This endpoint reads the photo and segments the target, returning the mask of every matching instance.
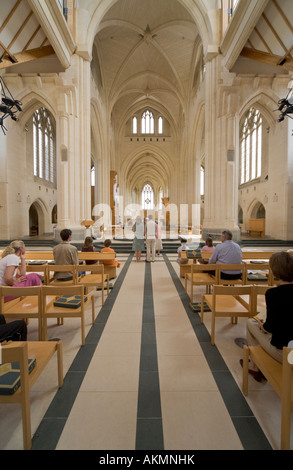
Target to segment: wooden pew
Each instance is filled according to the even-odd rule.
[[[22,408],[23,442],[23,446],[24,450],[29,450],[32,444],[31,433],[30,398],[30,390],[49,362],[55,353],[57,354],[58,387],[61,388],[63,384],[63,368],[62,341],[57,341],[43,342],[11,342],[2,346],[1,350],[3,363],[20,362],[20,375],[21,385],[12,395],[0,395],[0,403],[20,403]],[[36,363],[34,369],[28,374],[28,358],[36,358]]]
[[[252,360],[261,371],[274,390],[281,399],[281,450],[290,450],[290,434],[291,414],[293,410],[293,349],[285,347],[283,349],[283,360],[282,364],[277,361],[263,350],[261,346],[243,346],[243,375],[242,390],[244,395],[248,395],[248,380],[249,358],[253,359]]]
[[[116,257],[116,253],[85,252],[78,252],[78,260],[84,262],[88,260],[97,262],[100,264],[104,261],[110,260],[114,260]],[[47,262],[54,261],[53,251],[26,251],[26,260],[29,262],[45,261]],[[117,277],[116,269],[116,265],[104,265],[104,273],[109,275],[110,280]],[[29,269],[33,272],[33,264],[31,264]],[[36,270],[38,269],[36,264]]]

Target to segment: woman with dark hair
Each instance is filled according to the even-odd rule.
[[[287,252],[277,252],[272,255],[269,262],[274,277],[278,282],[278,286],[268,289],[265,294],[266,306],[266,320],[249,318],[247,322],[247,339],[249,345],[259,345],[269,354],[279,362],[282,362],[282,350],[293,338],[293,315],[292,310],[293,288],[293,255]],[[257,381],[261,381],[261,375],[255,365],[251,362],[249,371]]]

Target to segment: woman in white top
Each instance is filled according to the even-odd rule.
[[[24,242],[20,240],[12,241],[8,247],[6,247],[2,254],[2,258],[0,261],[0,285],[5,286],[24,287],[33,286],[37,286],[41,285],[41,279],[40,275],[33,273],[26,274],[25,247]],[[4,301],[6,302],[14,297],[5,297]]]

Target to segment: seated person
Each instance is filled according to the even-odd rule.
[[[205,243],[206,244],[202,247],[202,251],[207,252],[213,252],[214,250],[213,241],[211,237],[209,236],[207,236]]]
[[[101,251],[101,253],[113,252],[114,254],[114,250],[111,247],[111,243],[112,243],[110,239],[106,239],[104,242],[104,247]],[[114,260],[104,260],[101,262],[105,265],[116,265],[117,268],[121,267],[120,266],[120,262],[116,259],[112,259]]]
[[[265,320],[252,318],[247,319],[247,335],[248,345],[260,345],[268,354],[281,363],[282,361],[282,350],[293,338],[293,318],[291,308],[293,292],[293,255],[286,252],[279,252],[272,255],[269,262],[274,277],[280,281],[279,286],[268,289],[265,294],[266,306],[266,311]],[[257,381],[261,381],[262,375],[256,366],[250,360],[249,372]],[[243,360],[239,360],[242,366]]]
[[[202,248],[201,252],[213,252],[214,250],[213,241],[211,237],[209,236],[207,236],[205,244]],[[208,259],[205,259],[201,258],[197,261],[202,264],[208,264]]]
[[[0,314],[0,343],[4,341],[26,341],[27,339],[27,326],[25,321],[23,320],[17,320],[6,323],[5,317],[4,316]]]
[[[93,238],[89,236],[87,236],[84,241],[84,245],[81,250],[83,252],[94,252],[96,251],[94,246],[93,245]],[[86,260],[85,262],[87,265],[96,264],[98,263],[98,261],[92,260]]]
[[[187,240],[183,238],[180,238],[181,244],[177,251],[178,255],[177,262],[181,264],[188,264],[188,259],[182,258],[181,257],[181,253],[182,251],[186,251],[188,248],[186,244],[187,244]]]
[[[56,266],[57,265],[79,265],[78,255],[78,251],[76,247],[70,243],[72,238],[72,231],[69,229],[64,229],[60,231],[60,235],[62,242],[53,248],[53,253]],[[53,277],[59,281],[65,281],[72,280],[72,275],[68,272],[56,272]]]
[[[242,261],[242,253],[241,249],[238,244],[232,241],[232,234],[230,230],[226,230],[222,232],[221,239],[222,243],[218,244],[215,248],[209,260],[209,264],[240,264]],[[221,273],[221,279],[229,280],[236,279],[241,279],[241,271],[236,270],[232,271],[231,270],[227,271],[222,270]]]
[[[36,273],[32,273],[26,274],[26,257],[25,255],[26,251],[24,242],[20,240],[15,240],[7,247],[5,249],[2,254],[2,258],[0,261],[0,285],[5,286],[21,287],[40,286],[41,284],[41,276]],[[4,303],[16,297],[11,297],[5,296]]]

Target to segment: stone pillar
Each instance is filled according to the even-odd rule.
[[[58,193],[58,224],[55,231],[55,237],[58,242],[60,231],[64,228],[71,228],[73,241],[83,241],[85,230],[81,224],[82,220],[91,220],[91,193],[90,170],[91,163],[90,146],[90,61],[74,54],[72,58],[72,65],[64,75],[63,86],[59,86],[58,107],[59,123],[57,120],[57,151],[58,179],[57,183]]]
[[[240,232],[237,221],[238,193],[238,169],[236,152],[238,145],[235,118],[235,102],[233,98],[235,89],[223,86],[221,80],[221,57],[217,56],[206,64],[206,73],[205,84],[206,88],[205,115],[205,143],[206,147],[205,160],[205,215],[203,223],[202,236],[203,240],[210,233],[216,241],[220,239],[221,232],[226,229],[232,232],[234,241],[240,240]]]

